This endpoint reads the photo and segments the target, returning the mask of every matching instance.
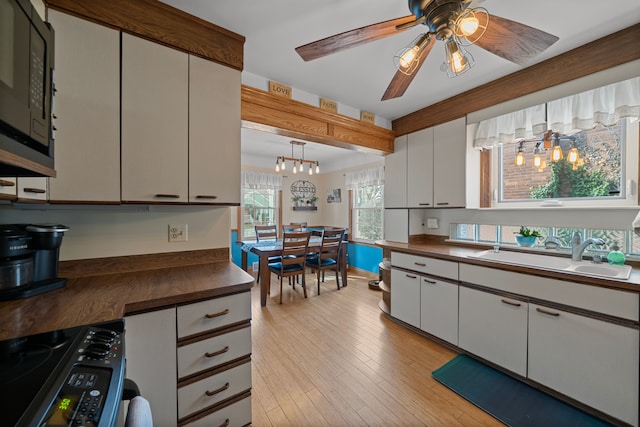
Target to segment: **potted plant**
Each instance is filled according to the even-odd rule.
[[[301,199],[299,198],[301,197],[296,196],[292,196],[291,199],[292,203],[293,201],[294,206],[298,206]]]
[[[524,226],[521,226],[519,231],[516,236],[516,241],[519,246],[526,247],[530,247],[534,245],[535,241],[538,237],[542,237],[540,233],[536,230],[532,230]]]
[[[315,206],[316,203],[318,199],[318,197],[314,195],[308,200],[311,206]]]

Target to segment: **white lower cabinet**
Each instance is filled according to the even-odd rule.
[[[528,306],[526,302],[462,286],[459,290],[459,347],[482,358],[508,369],[522,376],[527,376],[527,336]]]
[[[420,304],[420,328],[428,333],[458,346],[458,284],[430,277],[421,277]]]
[[[127,377],[136,382],[140,388],[141,394],[150,402],[154,427],[197,426],[243,426],[251,423],[251,326],[251,292],[241,293],[131,316],[125,317],[126,337]]]
[[[637,328],[632,328],[580,315],[538,305],[530,304],[529,311],[529,361],[528,378],[633,425],[638,426],[639,376],[639,332]]]
[[[420,327],[420,290],[421,284],[419,275],[392,268],[391,271],[391,280],[393,285],[391,289],[391,316],[396,318],[418,328]]]

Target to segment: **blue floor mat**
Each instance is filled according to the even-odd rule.
[[[611,425],[564,402],[484,364],[468,356],[460,354],[443,366],[432,373],[433,377],[444,385],[505,424],[512,427],[586,427],[607,426]]]

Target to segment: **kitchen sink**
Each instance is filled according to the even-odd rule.
[[[470,258],[475,258],[498,263],[551,270],[585,276],[591,276],[612,278],[625,280],[629,278],[632,269],[630,265],[616,266],[605,264],[596,264],[589,261],[574,261],[570,259],[561,257],[510,251],[502,251],[496,252],[487,250],[473,255],[469,255]]]

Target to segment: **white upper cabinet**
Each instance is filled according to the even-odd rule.
[[[465,170],[466,148],[466,121],[464,117],[434,127],[433,144],[434,151],[433,156],[433,199],[435,207],[465,207]]]
[[[407,186],[407,197],[408,207],[433,207],[433,174],[434,152],[433,148],[434,142],[433,137],[434,133],[433,128],[427,128],[408,135]]]
[[[122,126],[121,147],[122,201],[139,202],[188,203],[188,151],[189,63],[188,54],[126,34],[122,34]]]
[[[56,117],[55,166],[57,173],[56,178],[49,178],[49,199],[53,201],[82,202],[93,201],[120,202],[120,35],[118,31],[91,23],[50,9],[48,13],[49,21],[55,29],[55,47],[56,63],[55,78],[56,92],[54,113]]]
[[[385,181],[384,204],[384,208],[405,208],[407,204],[407,135],[403,135],[395,139],[394,144],[394,153],[385,156]]]
[[[241,75],[240,71],[190,55],[189,63],[189,203],[215,203],[240,204],[240,173],[241,155],[240,132]]]
[[[396,138],[394,153],[385,157],[385,208],[432,208],[465,207],[466,121],[465,117]]]

